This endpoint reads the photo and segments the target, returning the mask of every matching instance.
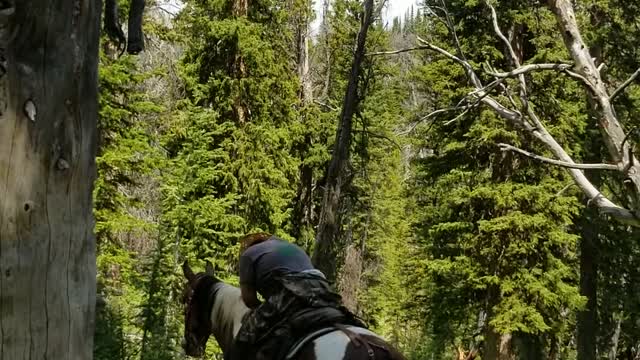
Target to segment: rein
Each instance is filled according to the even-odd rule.
[[[212,324],[210,316],[211,311],[215,303],[215,299],[218,291],[221,287],[219,281],[210,275],[202,274],[194,281],[195,285],[191,289],[187,304],[186,318],[190,319],[194,307],[193,304],[196,300],[200,305],[202,302],[202,297],[207,295],[206,301],[204,304],[204,309],[200,310],[206,315],[206,325],[209,331],[212,331]],[[206,295],[200,293],[206,287],[210,287]]]

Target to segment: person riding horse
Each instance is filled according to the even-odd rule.
[[[254,311],[248,312],[230,350],[224,354],[224,360],[269,359],[282,359],[294,344],[300,334],[307,334],[314,330],[336,324],[357,326],[365,328],[363,322],[342,305],[342,299],[332,288],[322,272],[314,268],[308,255],[298,246],[266,233],[258,233],[245,236],[241,241],[241,252],[239,262],[239,274],[242,301]],[[265,299],[263,303],[258,300],[258,293]]]

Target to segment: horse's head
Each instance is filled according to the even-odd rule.
[[[206,272],[195,274],[186,260],[183,264],[183,272],[187,282],[182,299],[184,307],[185,323],[185,330],[182,345],[187,355],[194,357],[198,357],[204,354],[206,343],[211,333],[212,323],[211,325],[210,312],[213,299],[211,291],[219,281],[215,276],[212,264],[208,260],[206,263]]]

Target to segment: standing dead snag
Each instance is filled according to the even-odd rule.
[[[341,190],[348,180],[348,165],[350,156],[351,138],[353,119],[358,103],[358,89],[362,63],[365,57],[365,47],[368,30],[373,21],[373,14],[374,0],[364,0],[364,14],[357,38],[356,47],[348,84],[345,96],[331,161],[328,169],[316,240],[316,246],[313,256],[314,265],[326,274],[329,281],[334,281],[336,277],[336,270],[338,251],[336,243],[339,239],[342,225],[338,215],[341,197]]]
[[[306,160],[308,152],[312,145],[312,138],[310,133],[306,133],[303,140],[298,146],[302,160],[299,170],[300,179],[294,200],[293,219],[294,225],[292,235],[300,242],[304,242],[307,246],[311,239],[308,233],[312,227],[314,190],[313,187],[313,167]],[[304,9],[299,11],[296,15],[295,29],[296,39],[296,59],[297,72],[300,80],[299,99],[304,108],[313,102],[313,83],[310,74],[310,62],[309,49],[310,11],[312,5],[310,0],[305,0]],[[309,115],[304,114],[302,118],[303,124],[307,123]]]
[[[13,360],[28,359],[91,359],[93,351],[94,314],[96,287],[95,243],[93,234],[92,191],[95,174],[95,158],[97,115],[98,50],[101,12],[99,1],[39,0],[0,0],[0,52],[3,71],[0,78],[0,358]]]
[[[121,28],[119,17],[119,9],[117,0],[105,0],[105,10],[104,25],[105,31],[110,38],[117,43],[118,47],[126,45],[126,49],[129,54],[138,54],[144,50],[144,41],[142,27],[144,11],[146,0],[131,0],[128,19],[128,41]]]
[[[573,60],[573,64],[533,64],[523,65],[512,44],[502,32],[498,25],[496,12],[491,5],[487,3],[491,13],[496,36],[504,42],[508,56],[514,68],[508,72],[487,71],[496,79],[487,85],[483,84],[473,67],[463,56],[457,56],[418,37],[421,46],[393,52],[398,53],[423,49],[434,51],[457,63],[463,67],[474,90],[470,93],[454,108],[445,111],[458,110],[464,113],[470,109],[481,104],[485,105],[516,128],[531,135],[547,147],[556,159],[539,156],[507,144],[497,144],[505,151],[513,151],[538,160],[567,168],[575,182],[589,200],[589,204],[596,207],[600,212],[611,216],[621,222],[640,227],[640,164],[634,154],[635,146],[629,138],[615,114],[611,100],[640,75],[640,70],[635,73],[616,90],[609,93],[606,83],[601,78],[599,69],[594,62],[578,28],[571,2],[567,0],[548,0],[549,7],[555,15],[567,49]],[[592,164],[576,164],[572,158],[548,131],[530,103],[525,74],[536,71],[555,71],[571,77],[582,84],[597,106],[598,118],[603,138],[609,153],[610,163]],[[584,174],[583,169],[613,170],[621,173],[625,179],[626,197],[626,204],[617,204],[605,196]],[[507,78],[518,79],[518,92],[511,92],[503,80]],[[498,90],[503,92],[509,101],[501,102],[491,94]],[[375,55],[391,54],[391,52],[370,54]]]

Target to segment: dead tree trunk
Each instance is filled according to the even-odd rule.
[[[486,333],[486,337],[484,349],[483,359],[492,360],[514,360],[515,356],[512,350],[512,334],[500,334],[490,327]]]
[[[242,126],[246,123],[248,115],[248,110],[246,104],[243,100],[243,89],[239,88],[237,93],[234,97],[233,112],[238,125]],[[235,79],[239,80],[246,77],[246,67],[244,58],[238,45],[236,43],[236,51],[231,61],[231,66],[232,71],[231,74]],[[232,6],[232,16],[238,18],[247,17],[248,14],[249,0],[234,0]]]
[[[372,22],[374,0],[364,0],[364,15],[362,19],[361,28],[357,37],[355,52],[339,124],[337,130],[336,139],[331,160],[327,174],[323,199],[313,260],[316,267],[325,273],[329,281],[335,281],[338,251],[336,244],[340,237],[341,224],[338,213],[340,207],[341,191],[347,180],[347,173],[350,154],[352,126],[352,121],[358,105],[358,89],[362,63],[365,56],[365,47],[368,30]]]
[[[312,226],[313,198],[313,166],[306,161],[309,151],[312,146],[312,134],[307,132],[300,146],[302,161],[299,170],[300,179],[295,200],[294,211],[294,227],[292,235],[300,242],[304,242],[305,248],[310,245],[312,238],[310,234]],[[309,116],[306,111],[307,106],[313,103],[312,79],[310,75],[309,60],[309,32],[310,14],[312,7],[311,1],[306,1],[304,8],[300,10],[296,20],[297,48],[297,70],[300,81],[300,87],[299,94],[301,103],[304,109],[302,122],[306,123]]]
[[[118,48],[125,45],[129,54],[137,54],[144,50],[144,36],[142,27],[144,10],[146,4],[146,0],[131,0],[129,11],[128,24],[128,40],[125,36],[121,28],[119,16],[119,8],[117,0],[105,0],[105,6],[104,27],[105,31],[110,38],[117,43]]]
[[[322,95],[321,96],[323,100],[327,99],[329,95],[329,90],[331,83],[331,49],[329,39],[329,24],[328,20],[330,0],[323,0],[323,13],[321,30],[324,35],[324,48],[324,62],[326,67],[324,75]]]
[[[96,299],[95,239],[93,234],[92,191],[96,170],[95,165],[97,113],[97,73],[101,1],[61,0],[1,0],[0,5],[0,359],[91,359],[93,350],[94,314]]]
[[[597,331],[598,327],[597,312],[597,281],[598,271],[597,267],[598,263],[597,258],[598,241],[597,214],[591,214],[590,216],[584,215],[582,221],[581,227],[582,237],[580,244],[580,293],[587,298],[587,302],[586,309],[577,314],[577,348],[579,360],[596,360]]]

